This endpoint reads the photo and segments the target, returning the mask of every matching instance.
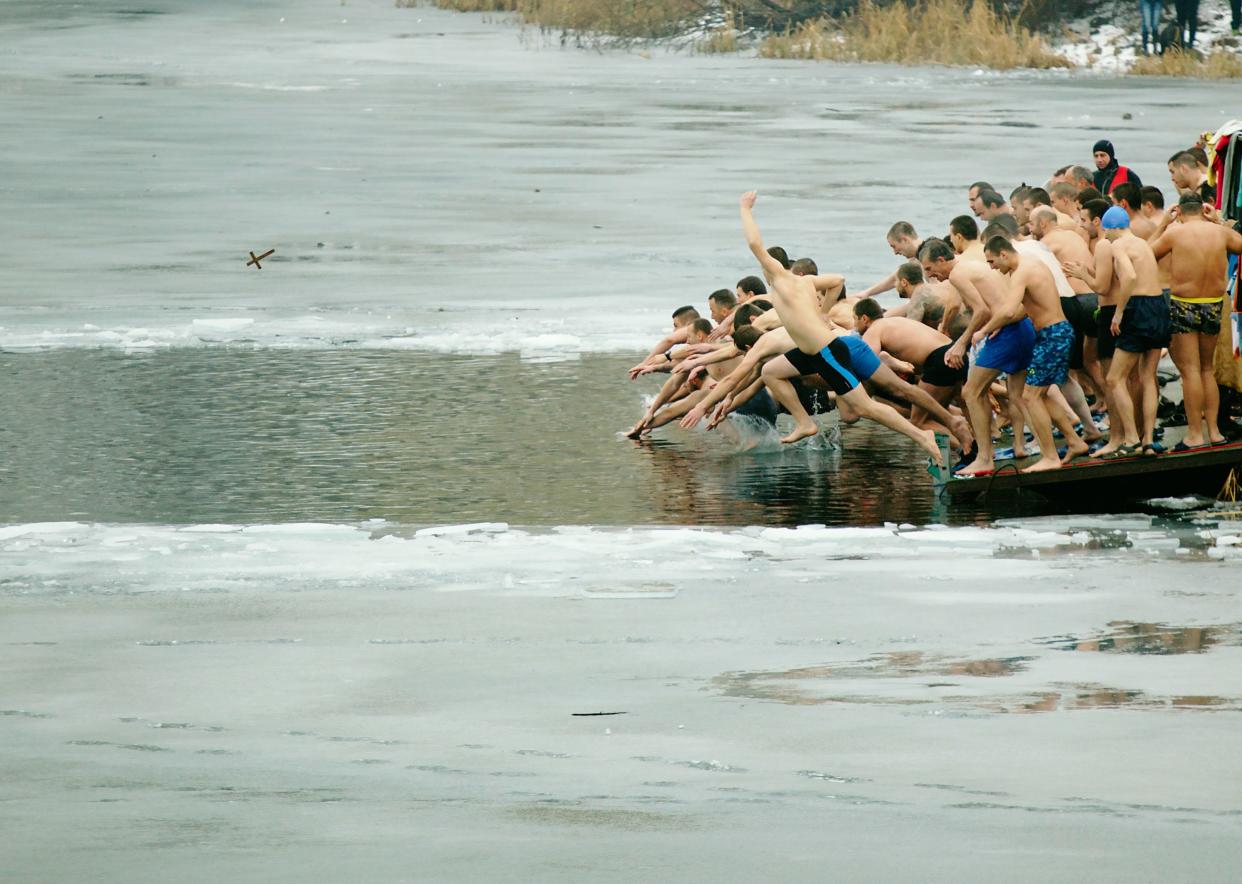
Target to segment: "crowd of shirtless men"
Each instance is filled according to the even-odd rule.
[[[741,195],[742,233],[762,272],[709,295],[710,320],[688,306],[673,313],[674,328],[630,374],[669,372],[670,377],[629,435],[636,437],[675,420],[688,429],[706,419],[712,429],[732,413],[751,415],[774,425],[780,409],[793,416],[793,430],[780,441],[792,443],[820,432],[811,415],[835,408],[846,423],[866,417],[911,438],[941,464],[935,433],[946,434],[959,454],[955,476],[984,476],[996,470],[993,436],[1006,421],[1012,427],[1015,459],[1031,458],[1022,471],[1054,470],[1077,459],[1155,456],[1166,450],[1153,439],[1159,395],[1157,365],[1166,349],[1181,374],[1187,429],[1176,451],[1222,444],[1213,356],[1229,311],[1225,302],[1229,255],[1242,253],[1242,235],[1216,211],[1201,149],[1180,150],[1167,163],[1178,200],[1168,207],[1159,188],[1140,186],[1134,174],[1116,164],[1111,143],[1096,144],[1096,173],[1078,165],[1057,170],[1045,187],[1019,187],[1006,199],[987,182],[974,182],[967,191],[971,213],[952,218],[945,238],[921,238],[907,221],[893,224],[886,237],[894,254],[906,260],[893,274],[853,297],[846,296],[844,276],[820,272],[813,259],[790,260],[783,248],[765,248],[754,214],[755,192]],[[902,300],[885,311],[873,297],[895,287]],[[1028,450],[1024,427],[1030,427],[1039,452]],[[1064,453],[1058,452],[1052,427],[1060,431]]]

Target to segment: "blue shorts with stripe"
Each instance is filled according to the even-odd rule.
[[[849,350],[850,356],[850,364],[856,377],[862,381],[868,380],[881,365],[880,358],[862,338],[855,331],[841,337]]]
[[[784,353],[785,357],[801,375],[818,375],[826,382],[830,390],[839,395],[847,393],[858,386],[859,382],[851,364],[849,346],[839,337],[833,340],[817,354],[807,354],[796,348]]]

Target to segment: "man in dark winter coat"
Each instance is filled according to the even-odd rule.
[[[1122,183],[1130,182],[1141,188],[1142,183],[1139,177],[1129,168],[1119,165],[1115,157],[1115,149],[1109,140],[1101,140],[1096,142],[1093,148],[1094,159],[1097,171],[1093,175],[1095,189],[1108,196],[1115,186]]]

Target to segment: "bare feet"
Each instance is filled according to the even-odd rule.
[[[631,429],[626,434],[627,437],[633,439],[640,438],[642,435],[650,433],[650,428],[647,426],[648,422],[648,418],[644,417]]]
[[[1064,465],[1068,464],[1079,457],[1089,453],[1090,447],[1086,442],[1074,437],[1068,441],[1066,454],[1060,459],[1059,464]]]
[[[1054,456],[1052,457],[1043,457],[1034,464],[1022,469],[1022,473],[1029,473],[1046,471],[1058,469],[1062,466],[1062,462]]]
[[[1101,459],[1114,453],[1124,445],[1131,448],[1137,448],[1141,445],[1137,439],[1133,442],[1127,442],[1121,439],[1110,440],[1110,442],[1090,455],[1094,459]]]
[[[986,460],[977,457],[973,462],[953,474],[957,477],[967,478],[979,475],[985,475],[993,473],[995,469],[994,461],[990,459]]]
[[[806,424],[797,424],[791,433],[780,439],[783,444],[790,444],[805,438],[811,437],[817,435],[819,431],[819,427],[811,421]]]
[[[1123,442],[1119,439],[1115,441],[1110,440],[1107,444],[1090,454],[1090,458],[1097,459],[1105,457],[1118,449]]]
[[[921,447],[930,454],[934,462],[941,468],[947,466],[941,462],[941,453],[940,448],[935,439],[935,433],[929,430],[919,432],[918,437],[918,441]]]

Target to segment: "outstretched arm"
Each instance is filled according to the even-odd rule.
[[[683,362],[681,369],[688,372],[698,368],[735,358],[741,355],[740,351],[731,343],[727,343],[708,353],[696,356]]]
[[[757,199],[757,192],[749,191],[740,197],[740,212],[743,231],[748,246],[758,261],[769,284],[778,276],[789,272],[775,258],[768,254],[763,245],[761,234],[753,215],[753,208]]]
[[[753,346],[747,356],[731,373],[717,383],[710,393],[695,406],[680,422],[683,427],[689,429],[694,427],[714,406],[731,392],[751,382],[752,377],[757,377],[760,367],[760,355]]]
[[[883,293],[893,289],[896,285],[897,275],[895,270],[893,273],[859,293],[860,298],[872,297],[877,294]]]
[[[647,373],[641,370],[658,362],[667,363],[671,361],[663,359],[664,355],[675,346],[687,342],[690,326],[685,326],[672,332],[659,341],[642,361],[630,369],[630,379],[632,380],[640,374]]]

